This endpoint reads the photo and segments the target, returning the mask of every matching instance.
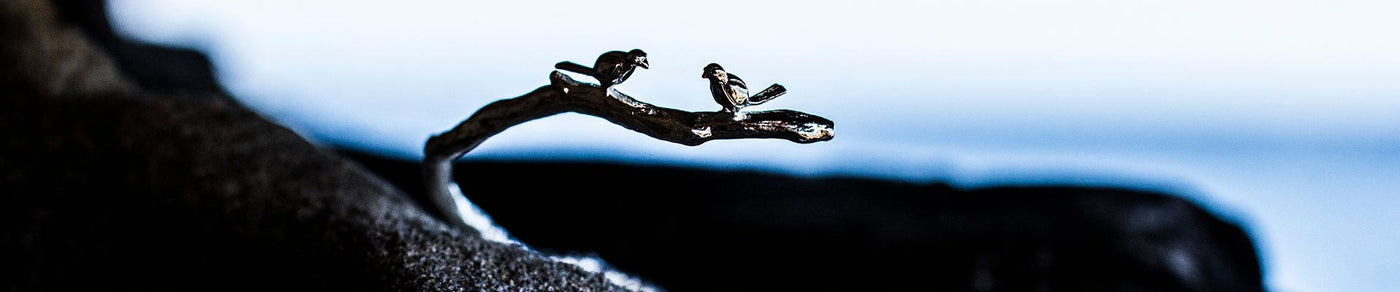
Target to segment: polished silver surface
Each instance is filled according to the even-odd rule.
[[[715,101],[722,106],[722,110],[735,114],[747,106],[758,105],[774,99],[786,93],[786,89],[782,85],[774,84],[754,95],[749,95],[747,84],[738,76],[732,73],[725,71],[723,67],[716,63],[712,63],[704,67],[702,77],[709,80],[711,93]]]
[[[645,69],[650,68],[646,53],[639,49],[634,49],[627,52],[619,51],[611,51],[601,54],[596,60],[592,68],[568,61],[558,62],[554,68],[592,76],[599,81],[601,87],[607,89],[614,85],[620,84],[627,80],[638,67]]]

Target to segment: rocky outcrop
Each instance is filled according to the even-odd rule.
[[[853,178],[800,178],[767,173],[573,162],[482,162],[460,162],[455,175],[465,194],[515,237],[537,249],[559,253],[596,255],[617,268],[674,291],[722,291],[729,290],[790,291],[1263,291],[1256,246],[1245,230],[1180,197],[1149,191],[1069,186],[1032,186],[961,189],[938,183],[920,184]],[[353,152],[346,153],[420,200],[426,200],[413,163]]]
[[[65,20],[72,7],[34,0],[0,2],[0,93],[0,132],[6,137],[0,149],[0,262],[4,269],[0,282],[7,290],[243,290],[292,289],[353,291],[460,290],[615,290],[603,277],[511,245],[483,241],[473,231],[452,229],[424,212],[400,191],[337,154],[318,148],[287,129],[269,121],[215,90],[187,90],[177,94],[146,90],[109,57],[106,46],[94,44],[81,23]]]

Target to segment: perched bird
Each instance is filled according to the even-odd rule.
[[[726,72],[719,64],[711,63],[704,68],[702,78],[709,79],[711,93],[716,102],[722,106],[724,111],[735,113],[745,107],[764,103],[784,94],[786,90],[782,85],[774,84],[754,95],[749,95],[746,83],[736,75]]]
[[[591,68],[575,63],[567,61],[557,63],[555,68],[570,71],[591,76],[597,79],[603,88],[609,88],[613,85],[620,84],[630,77],[637,67],[648,69],[649,65],[646,53],[639,49],[634,49],[627,52],[613,51],[606,52],[599,56]]]

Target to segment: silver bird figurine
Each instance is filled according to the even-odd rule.
[[[774,99],[787,92],[782,85],[774,84],[756,94],[749,95],[746,83],[736,75],[725,71],[719,64],[711,63],[704,68],[702,78],[709,79],[711,93],[716,102],[720,104],[725,112],[737,113],[744,107],[761,104]]]
[[[617,51],[606,52],[599,56],[592,68],[568,61],[556,63],[556,69],[570,71],[591,76],[599,81],[602,88],[607,89],[614,85],[620,84],[630,77],[637,67],[648,69],[647,53],[639,49],[634,49],[627,52]]]

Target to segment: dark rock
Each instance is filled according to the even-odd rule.
[[[467,196],[514,236],[533,247],[562,254],[595,254],[614,266],[672,291],[756,290],[1041,291],[1263,291],[1257,251],[1248,235],[1239,226],[1221,220],[1185,199],[1164,194],[1122,189],[1073,187],[1013,187],[961,190],[941,184],[913,184],[854,178],[800,178],[761,173],[573,162],[460,162],[455,175]],[[424,201],[416,164],[351,151],[346,154]]]
[[[116,34],[107,15],[105,0],[53,0],[57,18],[76,27],[100,49],[108,55],[122,74],[145,92],[165,94],[180,93],[218,93],[214,96],[226,96],[226,92],[216,79],[212,64],[208,57],[202,53],[186,48],[175,48],[152,45],[124,39]]]
[[[6,137],[0,147],[0,263],[0,286],[10,291],[47,290],[279,290],[288,289],[353,291],[456,290],[616,290],[601,277],[515,246],[486,242],[472,231],[453,230],[423,211],[399,191],[352,162],[309,143],[287,129],[266,120],[209,88],[182,90],[180,94],[153,93],[131,83],[114,62],[71,21],[61,20],[49,3],[36,0],[0,1],[0,132]]]

